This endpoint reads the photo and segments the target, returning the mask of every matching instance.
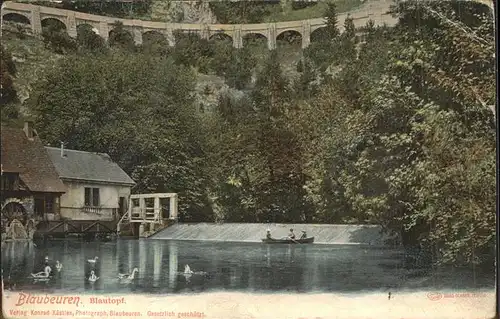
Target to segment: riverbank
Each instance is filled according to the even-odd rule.
[[[49,318],[67,318],[75,316],[81,318],[113,317],[128,318],[206,318],[229,319],[288,319],[313,318],[317,319],[354,318],[419,319],[423,318],[442,319],[472,319],[493,318],[495,313],[495,290],[484,290],[482,291],[450,291],[392,292],[390,300],[387,292],[364,294],[276,294],[230,293],[223,292],[161,296],[155,295],[91,295],[81,294],[77,296],[61,295],[32,294],[6,291],[3,300],[3,310],[6,318]],[[50,298],[56,296],[74,297],[71,303],[68,298]],[[66,300],[65,305],[56,303],[62,300]]]

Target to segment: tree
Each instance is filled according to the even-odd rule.
[[[340,34],[340,32],[338,28],[338,15],[336,5],[334,2],[329,2],[325,13],[326,23],[326,28],[325,26],[326,33],[329,38],[329,41],[332,41],[337,38]]]
[[[347,59],[354,60],[356,59],[357,52],[356,51],[356,39],[355,26],[352,17],[348,16],[345,21],[344,26],[345,31],[342,35],[341,44],[342,48],[340,49],[341,53],[340,55]]]
[[[49,24],[49,26],[43,28],[42,33],[43,40],[46,47],[56,53],[61,54],[65,54],[72,53],[76,52],[77,48],[77,44],[75,39],[71,38],[64,29],[60,29],[59,25],[55,24]]]
[[[16,107],[13,103],[17,101],[17,94],[16,90],[14,86],[14,78],[16,75],[16,66],[12,58],[12,55],[1,44],[0,49],[0,67],[1,72],[0,87],[0,103],[2,106],[1,110],[2,120],[3,121],[7,119],[13,119],[19,117],[18,111]]]
[[[294,86],[294,92],[296,92],[297,97],[305,99],[310,99],[317,91],[317,85],[315,82],[317,79],[317,75],[313,66],[311,62],[308,59],[304,58],[300,62],[299,60],[298,69],[300,65],[300,74],[299,78],[295,81]]]
[[[318,40],[310,44],[308,48],[304,52],[304,56],[311,61],[322,74],[325,78],[326,71],[333,63],[337,63],[339,59],[343,59],[344,55],[340,54],[338,49],[340,32],[338,26],[338,21],[336,4],[330,1],[325,12],[326,22],[326,26],[315,33],[317,33]]]
[[[253,90],[252,95],[254,101],[264,117],[270,118],[284,113],[289,96],[288,83],[281,70],[277,50],[271,50],[265,63],[257,79],[254,92]]]
[[[199,35],[195,33],[183,33],[181,30],[174,33],[176,45],[173,50],[172,55],[175,62],[180,65],[197,67],[200,72],[207,73],[210,67],[210,60],[214,54],[213,47],[209,45],[208,41],[204,39],[201,39]]]
[[[414,174],[423,180],[413,190],[418,196],[412,204],[412,222],[407,223],[410,229],[418,220],[428,228],[420,233],[428,248],[432,248],[441,262],[474,263],[481,261],[478,255],[489,250],[494,240],[493,219],[493,197],[476,188],[478,179],[490,190],[494,182],[493,158],[494,130],[492,113],[488,106],[492,104],[494,93],[492,83],[494,75],[491,70],[494,64],[492,23],[490,15],[478,14],[478,8],[466,10],[451,3],[428,4],[424,6],[411,2],[400,8],[400,31],[406,35],[398,51],[399,55],[392,60],[391,71],[401,83],[422,100],[434,103],[435,107],[422,108],[418,118],[423,153],[414,169]],[[419,15],[419,25],[429,26],[415,28],[413,17]]]
[[[118,47],[124,50],[134,52],[136,48],[133,36],[128,31],[124,29],[122,22],[116,21],[113,25],[113,29],[110,34],[108,42],[111,47]]]
[[[90,25],[83,25],[78,27],[77,32],[77,36],[76,40],[81,51],[88,52],[104,52],[106,48],[105,40],[101,37],[95,33]]]
[[[291,94],[288,82],[283,76],[279,62],[277,52],[272,50],[262,70],[258,76],[252,98],[257,108],[257,114],[258,122],[256,126],[257,130],[254,134],[257,138],[257,154],[265,166],[266,175],[259,185],[260,195],[260,207],[262,214],[268,220],[280,221],[307,220],[310,216],[309,208],[304,199],[305,194],[302,187],[304,182],[301,159],[302,153],[295,135],[288,127],[288,119],[291,108]]]
[[[251,54],[249,50],[245,48],[240,49],[234,50],[233,49],[230,62],[225,73],[225,77],[228,85],[237,89],[244,89],[249,83],[251,79],[256,60]]]

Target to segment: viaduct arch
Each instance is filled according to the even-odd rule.
[[[2,27],[4,17],[17,15],[30,23],[31,32],[39,35],[42,31],[42,22],[47,19],[54,19],[60,21],[65,27],[68,34],[73,37],[77,37],[77,26],[84,24],[90,25],[92,29],[107,41],[110,33],[113,29],[115,22],[120,21],[123,25],[124,29],[131,33],[136,44],[142,44],[144,34],[153,32],[162,35],[168,42],[170,46],[175,46],[174,31],[193,32],[198,34],[206,40],[219,35],[232,40],[232,45],[237,48],[243,47],[243,38],[253,35],[266,37],[268,49],[275,49],[278,35],[288,31],[300,34],[302,48],[308,47],[311,41],[311,33],[326,26],[325,19],[320,18],[305,20],[270,23],[248,24],[189,24],[156,22],[139,20],[121,19],[84,13],[61,9],[8,1],[3,4],[1,9]],[[356,27],[364,26],[371,19],[375,25],[386,25],[390,26],[396,24],[397,20],[388,13],[390,6],[396,1],[390,0],[378,0],[366,4],[359,9],[338,15],[339,29],[343,31],[343,22],[350,14]],[[494,11],[493,0],[474,0],[478,2],[487,5]]]

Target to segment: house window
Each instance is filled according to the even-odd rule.
[[[50,214],[54,214],[55,212],[55,202],[54,197],[48,196],[38,196],[34,198],[34,206],[35,214],[39,216],[43,216],[48,213]]]
[[[85,188],[85,206],[91,206],[95,207],[100,206],[100,197],[99,188]]]
[[[54,198],[50,197],[46,197],[45,200],[45,213],[54,213]]]

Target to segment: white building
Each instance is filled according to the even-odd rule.
[[[60,215],[62,219],[83,220],[111,220],[118,219],[126,212],[132,188],[136,183],[105,153],[96,153],[52,147],[45,147],[61,180],[66,188],[66,192],[60,198]]]

